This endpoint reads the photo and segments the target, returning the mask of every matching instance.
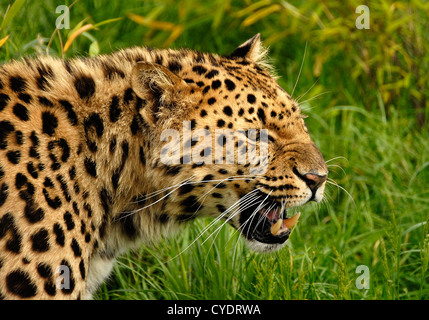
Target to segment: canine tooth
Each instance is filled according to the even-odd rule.
[[[271,226],[270,230],[273,235],[276,235],[280,229],[282,225],[283,221],[283,219],[279,219],[278,221]]]
[[[297,223],[301,213],[299,212],[292,217],[285,220],[284,221],[285,226],[289,229],[290,229]]]
[[[288,231],[289,230],[286,226],[285,228],[279,230],[276,235],[281,235],[283,233]]]

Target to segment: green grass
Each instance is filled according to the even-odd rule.
[[[137,45],[184,47],[226,54],[259,31],[270,47],[271,57],[279,75],[281,85],[297,99],[308,118],[306,122],[312,136],[328,162],[331,181],[326,190],[326,201],[301,208],[303,214],[286,247],[278,252],[262,255],[249,252],[232,228],[217,224],[187,248],[211,220],[197,221],[182,233],[160,243],[131,252],[120,258],[109,281],[102,286],[97,294],[98,299],[429,299],[429,187],[429,98],[428,85],[429,67],[427,30],[429,6],[422,1],[398,2],[393,6],[387,2],[371,3],[371,30],[358,30],[354,28],[356,1],[335,2],[293,1],[287,6],[281,1],[235,1],[221,0],[197,3],[193,1],[110,1],[107,7],[103,1],[79,1],[71,8],[71,26],[109,22],[78,37],[63,55],[62,48],[71,31],[63,30],[48,43],[55,29],[55,1],[26,1],[0,32],[0,38],[9,37],[0,49],[0,61],[46,52],[60,56],[88,55],[96,52],[107,53],[122,47]],[[159,30],[150,25],[140,25],[127,17],[130,13],[172,23],[169,30]],[[370,289],[360,289],[355,286],[358,265],[367,265],[370,275]],[[9,2],[0,0],[0,22]],[[107,21],[114,18],[123,18],[113,22]]]

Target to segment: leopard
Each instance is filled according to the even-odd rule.
[[[252,250],[259,252],[272,252],[285,246],[293,228],[288,211],[312,201],[322,202],[328,173],[327,166],[319,149],[311,138],[299,104],[279,85],[277,75],[267,55],[267,50],[258,33],[227,55],[203,52],[190,49],[153,48],[145,46],[126,48],[92,57],[81,56],[66,58],[42,55],[7,61],[0,68],[0,299],[92,299],[100,286],[110,275],[118,257],[127,252],[169,237],[178,237],[185,226],[202,217],[221,221],[236,230]],[[227,163],[214,146],[221,145],[234,159],[252,148],[262,152],[262,140],[266,141],[266,156]],[[223,145],[226,135],[215,135],[216,130],[238,132],[230,146]],[[198,155],[203,153],[205,161],[190,161],[189,152]],[[170,131],[178,132],[179,139],[166,135]],[[256,139],[251,139],[250,130],[254,130]],[[203,136],[208,137],[202,150]],[[168,162],[173,153],[179,156]]]

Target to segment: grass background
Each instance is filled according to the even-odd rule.
[[[135,45],[159,47],[185,47],[227,55],[238,45],[260,31],[264,44],[270,47],[270,56],[280,78],[279,83],[300,102],[302,109],[309,117],[306,121],[313,138],[328,161],[330,176],[340,187],[329,184],[326,191],[327,202],[305,206],[299,223],[286,247],[278,252],[260,255],[248,251],[239,236],[229,227],[214,226],[195,243],[188,247],[210,221],[198,221],[178,236],[127,254],[119,259],[111,279],[102,286],[95,297],[101,299],[429,299],[429,293],[429,142],[429,35],[428,31],[429,4],[423,0],[366,2],[370,10],[370,30],[358,30],[354,24],[359,14],[354,10],[365,1],[339,1],[225,0],[205,1],[185,0],[73,1],[0,0],[0,62],[45,53],[61,57],[89,56]],[[70,5],[70,29],[55,30],[57,5]],[[360,274],[355,270],[360,264],[369,267],[370,289],[357,289],[355,281]]]

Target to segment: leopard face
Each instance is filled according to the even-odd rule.
[[[287,209],[314,201],[322,201],[328,171],[322,155],[311,139],[298,105],[278,84],[268,70],[259,66],[257,60],[261,50],[259,34],[236,49],[229,57],[200,61],[178,76],[165,68],[145,63],[135,68],[135,87],[140,83],[153,83],[154,90],[141,89],[141,97],[147,99],[148,91],[160,95],[163,104],[145,109],[143,116],[152,127],[159,143],[154,148],[160,156],[153,159],[156,164],[163,163],[168,167],[166,172],[172,186],[176,186],[177,192],[172,193],[164,209],[172,216],[179,215],[184,222],[199,216],[209,216],[222,219],[241,232],[252,249],[265,252],[282,248],[291,233],[288,223]],[[185,101],[179,101],[186,112],[174,113],[176,97],[184,94],[189,98]],[[259,163],[249,155],[252,147],[258,149]],[[167,89],[169,84],[175,88],[169,93]],[[256,140],[250,139],[250,133],[255,133]],[[263,145],[266,154],[261,162]],[[161,76],[155,81],[157,71]],[[165,159],[167,154],[176,156]],[[266,144],[260,144],[263,136]]]

